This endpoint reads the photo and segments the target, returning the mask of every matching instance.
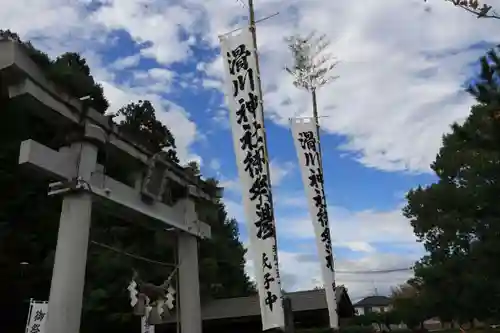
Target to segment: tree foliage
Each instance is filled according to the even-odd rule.
[[[2,314],[2,331],[21,331],[26,321],[29,298],[48,300],[61,205],[61,197],[47,197],[47,182],[36,178],[18,167],[18,157],[21,140],[33,139],[56,150],[64,145],[65,129],[46,123],[29,112],[30,106],[21,101],[8,99],[5,87],[0,80],[0,106],[2,110],[2,120],[0,124],[0,235],[0,266],[2,270],[0,288],[3,297],[0,301],[0,310]],[[82,332],[136,332],[139,318],[132,316],[126,287],[132,275],[132,269],[137,270],[145,280],[160,283],[172,272],[173,267],[146,262],[103,248],[102,244],[160,262],[175,263],[175,233],[151,230],[96,212],[92,217],[91,243],[89,249],[86,276]],[[228,217],[223,202],[219,201],[214,205],[203,207],[210,211],[208,223],[212,226],[212,239],[200,242],[200,280],[203,301],[211,298],[244,296],[253,292],[254,288],[244,270],[244,258],[245,250],[238,238],[238,226],[235,220]],[[94,108],[103,113],[108,105],[99,85],[95,84],[86,61],[77,54],[67,53],[53,61],[27,43],[22,43],[14,33],[3,32],[29,50],[31,58],[43,69],[46,75],[74,96],[91,95]],[[117,125],[119,129],[153,151],[165,152],[176,162],[175,139],[168,128],[156,119],[154,108],[148,100],[127,105],[120,110],[121,122]],[[118,161],[107,161],[101,157],[101,163],[115,165],[110,172],[127,174],[129,167]],[[218,182],[212,179],[206,182],[215,188]]]
[[[487,54],[480,58],[480,74],[468,88],[467,91],[471,94],[483,105],[496,106],[500,105],[500,89],[498,84],[500,77],[500,60],[497,53],[498,49],[498,45],[497,47],[487,52]]]
[[[197,177],[201,175],[200,167],[199,163],[195,161],[188,162],[186,170],[192,174],[193,176]]]
[[[428,291],[424,289],[422,284],[416,280],[411,280],[407,283],[399,286],[392,290],[391,300],[393,309],[392,309],[391,313],[394,323],[404,322],[409,328],[415,328],[422,325],[425,320],[431,317],[432,297],[429,297]]]
[[[450,3],[457,7],[462,9],[474,15],[478,18],[489,18],[500,19],[499,14],[495,11],[491,5],[482,2],[478,0],[443,0]],[[429,0],[424,0],[425,3]]]
[[[326,35],[317,36],[314,32],[305,37],[295,35],[285,38],[292,55],[293,61],[293,66],[285,67],[285,70],[294,77],[293,85],[299,88],[304,89],[311,92],[330,82],[338,78],[338,76],[331,76],[330,72],[337,66],[338,62],[333,60],[332,55],[326,53],[325,51],[331,43],[326,40]]]
[[[500,192],[500,124],[498,115],[500,95],[498,84],[498,59],[494,50],[481,59],[481,74],[467,90],[476,97],[478,104],[472,107],[470,115],[463,124],[453,124],[451,132],[443,137],[443,145],[431,167],[439,179],[434,184],[412,190],[407,195],[408,202],[403,212],[410,220],[417,238],[422,242],[428,253],[418,264],[415,272],[425,291],[433,296],[432,312],[444,319],[454,318],[462,322],[478,319],[499,318],[500,300],[500,269],[494,263],[500,254],[500,207],[497,202]]]
[[[176,149],[175,140],[172,134],[166,126],[156,119],[155,110],[150,101],[141,101],[135,103],[131,103],[122,108],[118,111],[118,115],[125,118],[119,122],[119,129],[126,135],[150,151],[154,153],[165,151],[168,158],[177,163],[179,162],[175,149]]]
[[[58,86],[62,86],[70,96],[81,98],[83,98],[89,95],[90,99],[89,105],[97,111],[101,113],[105,112],[109,106],[107,99],[103,96],[103,89],[101,85],[95,82],[94,78],[90,73],[90,69],[85,60],[79,54],[68,52],[58,57],[52,64],[48,73],[48,78],[55,82]]]
[[[16,33],[6,30],[0,30],[0,39],[8,39],[16,42],[20,44],[22,48],[26,50],[29,56],[42,70],[46,74],[47,78],[56,84],[58,89],[73,97],[80,98],[90,96],[89,106],[101,113],[105,113],[110,104],[103,94],[103,89],[101,85],[97,83],[91,74],[90,69],[86,61],[79,54],[70,52],[65,53],[53,60],[49,58],[47,54],[38,50],[29,42],[23,42]]]

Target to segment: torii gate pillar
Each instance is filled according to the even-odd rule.
[[[92,206],[92,194],[88,191],[79,191],[64,195],[59,226],[58,237],[50,291],[47,320],[46,325],[46,331],[52,333],[79,333],[80,325],[88,247]],[[71,156],[76,156],[75,176],[80,178],[85,184],[90,184],[92,174],[96,168],[98,148],[91,140],[104,142],[105,134],[101,128],[94,126],[87,126],[85,130],[84,141],[73,143],[70,148]]]
[[[180,324],[182,333],[202,333],[202,324],[200,298],[198,258],[198,240],[194,235],[184,232],[180,232],[178,240],[179,271],[178,278],[181,283],[179,283],[179,288],[180,306],[176,308],[180,310]],[[186,218],[192,221],[196,220],[197,216],[193,202],[186,202]]]

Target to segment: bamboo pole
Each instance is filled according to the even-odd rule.
[[[260,110],[262,118],[262,127],[264,142],[264,157],[266,161],[266,169],[268,177],[269,195],[269,202],[271,209],[273,213],[273,221],[275,241],[275,246],[277,246],[277,235],[274,216],[274,204],[272,199],[271,182],[270,166],[269,165],[270,161],[268,153],[267,144],[265,125],[264,111],[263,104],[263,93],[260,74],[260,67],[258,55],[257,45],[256,26],[254,6],[253,0],[248,0],[249,17],[249,21],[250,31],[252,35],[253,45],[256,62],[256,68],[258,81],[257,84],[258,91],[261,99],[259,102],[261,107]],[[289,327],[287,328],[285,323],[284,332],[288,333],[291,329]],[[270,332],[283,332],[283,330],[279,329],[274,329]],[[278,256],[277,252],[275,256]]]

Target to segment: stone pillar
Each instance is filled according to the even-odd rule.
[[[47,333],[79,333],[80,325],[87,253],[91,220],[92,194],[87,191],[79,191],[65,195],[63,200],[54,265],[51,284],[46,329]],[[95,170],[98,150],[97,146],[89,140],[71,144],[71,149],[76,155],[80,154],[78,166],[74,174],[90,184],[92,174]],[[87,126],[85,133],[86,139],[97,139],[102,141],[104,134],[100,128],[93,126]]]
[[[183,232],[179,232],[178,245],[179,272],[178,276],[179,280],[180,317],[181,333],[202,333],[202,327],[199,280],[198,257],[198,240],[196,236]],[[185,199],[186,211],[186,222],[189,224],[196,221],[197,217],[194,204],[191,200]]]
[[[288,333],[295,333],[294,321],[294,317],[292,305],[291,300],[288,296],[285,296],[283,300],[283,304],[285,317],[285,332]]]

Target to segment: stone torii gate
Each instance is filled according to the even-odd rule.
[[[9,99],[24,99],[33,105],[31,112],[57,125],[71,124],[79,135],[69,145],[56,151],[32,140],[22,142],[18,162],[23,166],[32,168],[34,172],[55,182],[50,185],[49,195],[64,195],[63,199],[55,259],[51,284],[46,333],[79,333],[88,245],[92,210],[97,207],[132,222],[138,222],[160,229],[174,228],[179,231],[178,251],[179,303],[181,329],[183,333],[201,333],[201,319],[198,265],[198,238],[211,238],[210,226],[198,220],[196,204],[204,200],[209,202],[213,199],[198,178],[190,176],[179,166],[152,155],[123,136],[112,126],[108,118],[85,106],[82,101],[65,95],[46,79],[42,72],[30,59],[21,45],[15,41],[0,38],[0,82],[8,85]],[[139,171],[134,175],[135,186],[126,185],[104,174],[104,167],[97,162],[98,151],[105,146],[110,149],[111,153],[139,165]],[[173,182],[185,189],[185,196],[175,203],[165,202],[163,192]]]

